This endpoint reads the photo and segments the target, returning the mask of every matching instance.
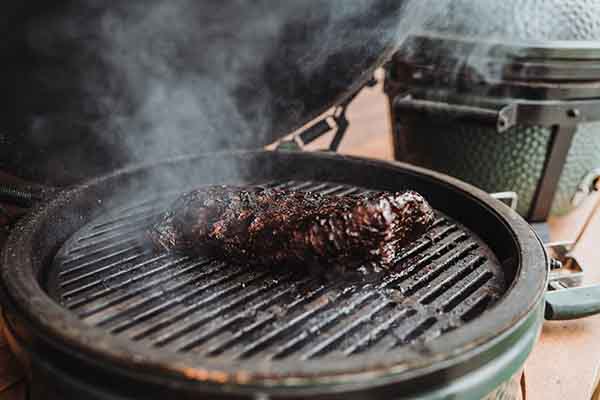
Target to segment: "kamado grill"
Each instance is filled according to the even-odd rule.
[[[549,271],[561,266],[550,258],[532,228],[514,211],[481,190],[445,175],[405,164],[341,156],[331,152],[299,152],[299,147],[332,129],[337,129],[330,149],[335,151],[346,127],[345,107],[359,88],[366,84],[382,57],[368,57],[357,71],[349,71],[343,88],[323,87],[329,96],[314,104],[315,92],[304,112],[273,125],[288,127],[304,123],[331,104],[338,104],[335,114],[309,126],[274,150],[228,151],[176,157],[129,166],[83,182],[75,176],[97,170],[96,158],[78,172],[65,167],[53,183],[51,171],[38,170],[34,165],[19,165],[14,174],[56,185],[72,180],[70,188],[29,193],[5,189],[2,198],[24,205],[43,199],[12,231],[3,252],[0,272],[4,333],[28,374],[30,399],[247,399],[443,399],[447,398],[476,399],[518,398],[520,373],[545,319],[570,319],[600,313],[599,288],[566,288],[546,292],[549,286],[559,288]],[[416,190],[436,209],[437,220],[427,233],[401,251],[390,272],[365,276],[323,277],[288,268],[271,269],[161,252],[151,248],[146,232],[157,216],[183,191],[216,183],[291,189],[345,196],[368,191]],[[323,77],[340,67],[327,64],[316,76]],[[382,1],[376,10],[390,10],[391,3]],[[55,155],[41,152],[38,156],[56,162]],[[392,50],[387,42],[378,51],[387,55]]]
[[[474,200],[482,194],[424,172],[405,167],[325,155],[258,152],[190,158],[121,172],[60,196],[20,231],[19,244],[7,243],[6,266],[21,264],[19,275],[7,267],[4,282],[17,290],[7,295],[18,313],[7,315],[7,326],[36,335],[22,344],[31,355],[61,353],[59,365],[45,365],[49,360],[31,358],[31,364],[39,364],[36,379],[59,385],[55,397],[87,393],[97,377],[110,372],[114,388],[95,388],[98,393],[120,397],[132,390],[148,398],[165,396],[164,379],[172,379],[171,389],[180,396],[200,392],[223,396],[305,397],[312,393],[322,398],[357,397],[386,398],[390,395],[447,391],[450,372],[457,367],[457,357],[469,359],[466,370],[451,378],[455,385],[490,362],[489,356],[515,339],[513,330],[529,324],[528,331],[512,346],[512,358],[493,360],[496,375],[503,368],[510,378],[535,339],[541,320],[541,297],[545,283],[546,265],[543,249],[526,224],[516,224],[522,237],[514,237],[509,227],[495,233],[508,209]],[[428,197],[442,214],[430,232],[403,253],[396,271],[372,282],[322,281],[288,271],[270,271],[148,252],[143,231],[171,197],[155,198],[156,190],[131,197],[145,181],[159,174],[184,175],[186,187],[212,183],[249,183],[334,193],[343,195],[362,190],[414,188]],[[475,387],[464,386],[465,393],[483,395],[499,384],[482,375]],[[530,291],[528,301],[504,301],[497,307],[490,307],[505,294],[507,285],[517,292]],[[239,163],[247,173],[242,177],[220,176],[224,166]],[[535,264],[529,267],[529,288],[517,279],[520,261]],[[181,191],[182,187],[165,185],[160,192]],[[22,318],[30,312],[36,323]],[[36,238],[45,238],[42,247]],[[485,344],[492,348],[476,350]]]
[[[476,189],[447,177],[404,165],[321,154],[276,151],[231,153],[183,158],[148,166],[124,170],[65,192],[37,210],[16,229],[6,245],[2,274],[7,333],[32,370],[33,398],[128,398],[190,397],[210,393],[211,398],[379,398],[420,396],[433,399],[456,394],[466,398],[484,397],[517,373],[536,339],[543,319],[548,262],[544,248],[530,227],[515,212]],[[372,281],[325,281],[288,271],[271,271],[148,252],[143,233],[155,214],[166,205],[169,195],[190,187],[216,183],[259,184],[334,193],[343,195],[362,190],[397,190],[410,187],[426,196],[440,213],[434,228],[402,253],[395,270]],[[548,293],[546,311],[547,318],[576,317],[598,310],[589,305],[566,305],[563,298],[586,288]],[[159,188],[148,188],[144,183],[166,175],[182,177]],[[243,167],[241,176],[224,168],[234,162]]]

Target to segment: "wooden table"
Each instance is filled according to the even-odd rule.
[[[571,400],[590,399],[598,382],[598,371],[600,367],[600,317],[591,317],[582,320],[566,322],[546,322],[540,340],[525,366],[527,400]],[[341,153],[391,160],[392,156],[387,109],[387,101],[379,86],[367,89],[356,98],[349,108],[350,129],[340,148]],[[576,255],[586,268],[586,279],[588,283],[600,282],[600,209],[596,209],[593,218],[576,250]],[[25,391],[22,374],[4,343],[0,337],[0,400],[23,400]],[[551,236],[555,239],[562,239],[572,237],[585,218],[600,202],[599,195],[575,213],[565,218],[551,220]],[[326,137],[308,146],[312,149],[324,148],[331,137]],[[600,396],[593,399],[600,400]]]

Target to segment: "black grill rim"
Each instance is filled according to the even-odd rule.
[[[46,292],[89,324],[153,347],[164,347],[165,351],[193,351],[198,360],[214,357],[208,349],[223,346],[217,355],[232,362],[250,353],[255,363],[262,359],[303,359],[309,354],[335,358],[348,354],[358,337],[374,339],[364,342],[360,354],[404,345],[401,334],[406,334],[405,340],[418,339],[428,341],[453,329],[461,329],[466,322],[462,312],[479,302],[488,301],[493,305],[505,291],[502,267],[485,243],[456,221],[438,213],[434,226],[428,234],[429,240],[420,239],[399,261],[409,267],[384,285],[385,278],[352,290],[352,294],[335,296],[338,281],[324,283],[301,274],[272,274],[264,270],[256,275],[250,271],[228,274],[240,268],[213,260],[193,258],[149,251],[144,234],[157,213],[172,202],[177,193],[159,194],[154,198],[130,199],[122,206],[109,209],[75,232],[58,251],[46,280],[41,283]],[[260,186],[290,188],[311,191],[332,191],[337,194],[364,192],[364,188],[336,183],[295,181],[266,181]],[[404,298],[404,305],[398,308],[386,290],[372,290],[373,283],[398,290]],[[381,331],[381,342],[370,335],[385,324],[372,323],[370,317],[378,314],[383,321],[392,318],[397,320]],[[258,323],[258,327],[233,340],[228,336],[240,329],[248,329]],[[286,316],[272,313],[273,308],[295,305]],[[321,309],[312,303],[325,296],[333,302]],[[340,334],[335,341],[328,342],[328,334],[313,334],[318,327],[325,332]],[[293,296],[287,300],[272,300],[282,294],[287,290]],[[180,296],[182,301],[161,300],[163,295]],[[146,276],[153,276],[157,283],[147,286]],[[229,316],[223,320],[214,311],[220,309]],[[351,314],[340,313],[341,307],[355,310]],[[317,295],[308,302],[305,290]],[[272,283],[271,278],[283,278],[282,283]],[[295,334],[304,335],[302,340],[294,342]],[[434,310],[448,307],[442,316]],[[259,310],[258,315],[243,314],[251,310]],[[227,321],[237,320],[233,331]],[[351,286],[362,286],[366,283],[351,282]],[[426,293],[431,298],[428,302],[421,299]],[[302,323],[292,323],[302,314]],[[330,344],[320,351],[315,350],[325,343]],[[216,292],[203,290],[199,287],[214,288]],[[250,283],[240,287],[238,279]],[[280,354],[281,346],[291,346]],[[352,319],[357,312],[362,316],[356,320]],[[130,226],[135,221],[136,230],[131,231]],[[481,315],[482,310],[474,312],[474,317]],[[346,331],[349,323],[357,326]],[[147,319],[133,320],[147,314]],[[402,309],[402,318],[395,315]],[[425,326],[420,334],[418,326]],[[438,296],[432,289],[437,286]]]
[[[160,380],[169,377],[187,381],[199,381],[205,383],[229,383],[243,387],[287,386],[312,387],[320,382],[329,385],[363,381],[373,385],[375,380],[401,382],[472,360],[483,350],[505,339],[505,335],[515,330],[540,309],[547,278],[547,259],[541,243],[529,225],[514,212],[478,189],[450,177],[398,162],[393,163],[338,155],[288,152],[242,151],[181,157],[157,163],[123,169],[63,192],[50,202],[37,208],[12,233],[3,251],[3,263],[0,270],[4,305],[11,315],[9,326],[27,340],[43,342],[93,364],[128,372],[134,375],[146,374]],[[38,284],[40,277],[34,273],[50,263],[57,249],[72,232],[87,222],[98,205],[89,198],[100,199],[110,195],[100,193],[123,179],[148,173],[149,171],[211,158],[216,159],[258,160],[266,162],[339,163],[405,174],[458,193],[496,218],[500,224],[497,229],[509,231],[519,254],[517,275],[503,298],[490,310],[470,323],[468,328],[444,334],[444,340],[434,341],[425,350],[408,346],[384,357],[377,358],[357,356],[344,360],[344,371],[334,375],[321,375],[322,370],[338,366],[319,360],[303,363],[306,374],[288,375],[289,363],[274,361],[268,371],[245,371],[242,364],[235,366],[220,363],[216,360],[200,367],[194,366],[189,357],[166,357],[158,351],[152,352],[113,337],[107,340],[106,333],[83,323],[74,315],[53,301]],[[55,237],[41,236],[41,232],[52,232]],[[36,250],[45,249],[42,258]],[[20,316],[18,321],[11,319],[16,315]],[[67,224],[71,225],[69,230],[64,229]],[[405,359],[402,363],[393,360]]]

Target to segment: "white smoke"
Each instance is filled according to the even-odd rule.
[[[98,0],[86,0],[74,3],[31,27],[31,42],[38,52],[59,59],[66,53],[69,68],[38,75],[47,87],[79,93],[66,100],[78,102],[63,120],[75,121],[90,130],[99,147],[112,149],[108,156],[118,159],[116,163],[150,161],[171,156],[223,149],[259,147],[298,126],[282,126],[279,122],[288,116],[299,123],[305,123],[298,117],[308,114],[304,98],[290,98],[289,93],[298,95],[298,80],[309,80],[320,70],[332,71],[326,78],[336,81],[338,69],[355,69],[362,73],[359,59],[339,59],[338,55],[348,48],[358,49],[363,58],[388,55],[410,35],[444,10],[447,0],[405,0],[401,2],[388,1],[388,5],[395,4],[389,15],[382,15],[376,6],[386,1],[358,0],[338,0],[307,2],[303,0],[279,2],[270,1],[214,0],[152,0],[105,3]],[[46,140],[45,127],[52,126],[53,116],[41,114],[34,116],[38,137]],[[297,31],[292,34],[306,41],[306,46],[287,48],[282,38],[289,33],[289,22]],[[85,159],[89,154],[79,154],[76,158],[71,152],[61,159]],[[268,68],[284,68],[276,71],[277,82]],[[317,92],[320,81],[315,81],[314,87]],[[357,23],[361,18],[371,23]]]

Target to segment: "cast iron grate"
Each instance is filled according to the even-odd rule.
[[[395,269],[374,279],[362,281],[327,281],[295,271],[275,271],[169,254],[156,254],[148,248],[144,235],[145,230],[173,198],[169,196],[130,205],[101,216],[77,232],[60,250],[55,262],[54,275],[48,285],[49,293],[85,322],[137,342],[175,352],[195,352],[200,356],[234,360],[246,358],[267,359],[312,359],[318,357],[348,356],[371,351],[383,351],[414,342],[425,342],[461,326],[482,313],[495,302],[504,291],[502,269],[489,248],[469,230],[441,214],[429,232],[407,248],[399,258]],[[355,194],[365,190],[338,184],[290,181],[283,183],[271,183],[266,186],[344,195]]]

